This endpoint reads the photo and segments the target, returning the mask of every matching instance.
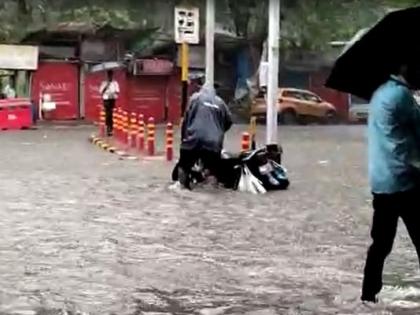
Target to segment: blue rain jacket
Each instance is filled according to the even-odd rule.
[[[379,87],[372,97],[370,105],[368,133],[369,145],[368,144],[369,168],[369,175],[372,192],[378,194],[389,194],[411,190],[417,185],[419,171],[420,127],[420,107],[416,102],[412,92],[404,81],[397,76],[392,76],[389,81]]]

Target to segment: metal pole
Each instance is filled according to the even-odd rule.
[[[280,31],[280,0],[269,0],[269,19],[268,42],[268,63],[269,67],[268,72],[267,105],[267,119],[266,142],[267,146],[277,145],[277,137],[278,109],[277,105],[278,91],[279,53]]]
[[[206,82],[212,85],[214,84],[214,42],[215,20],[215,0],[207,0],[206,3]]]

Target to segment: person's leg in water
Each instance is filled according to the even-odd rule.
[[[113,112],[115,105],[115,100],[111,99],[109,100],[104,100],[104,104],[106,119],[107,134],[108,136],[112,136],[113,130]]]
[[[197,151],[193,150],[189,150],[181,149],[180,152],[180,157],[178,165],[178,179],[182,186],[187,189],[191,190],[191,170],[193,166],[194,166],[198,159]]]
[[[403,207],[401,212],[401,216],[403,221],[406,226],[408,232],[416,251],[420,265],[420,214],[417,208],[418,197],[417,197],[420,190],[418,187],[416,189],[407,193],[407,197],[401,201]]]
[[[221,156],[221,152],[207,151],[209,150],[203,150],[200,152],[200,156],[203,162],[204,169],[207,171],[207,176],[212,178],[213,176],[214,180],[213,184],[217,185],[219,181],[220,176],[219,175],[219,171]]]
[[[374,194],[373,205],[374,211],[371,232],[371,236],[373,241],[368,251],[364,272],[361,300],[365,302],[377,302],[377,295],[381,290],[383,285],[382,278],[384,264],[385,260],[392,250],[394,240],[397,230],[399,215],[402,201],[405,197],[405,193],[399,193],[390,195]]]

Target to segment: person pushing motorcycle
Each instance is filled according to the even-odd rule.
[[[217,94],[213,85],[206,83],[198,92],[192,95],[188,108],[185,114],[181,132],[182,138],[178,171],[178,177],[179,181],[184,188],[191,189],[191,170],[196,163],[200,160],[203,164],[204,169],[208,171],[211,176],[218,178],[218,164],[220,160],[223,147],[225,133],[229,130],[232,125],[232,119],[230,111],[225,103]]]

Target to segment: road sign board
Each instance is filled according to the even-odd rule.
[[[199,18],[199,8],[190,7],[175,7],[175,42],[179,44],[183,43],[192,44],[199,44],[200,39],[199,32],[200,19]]]

